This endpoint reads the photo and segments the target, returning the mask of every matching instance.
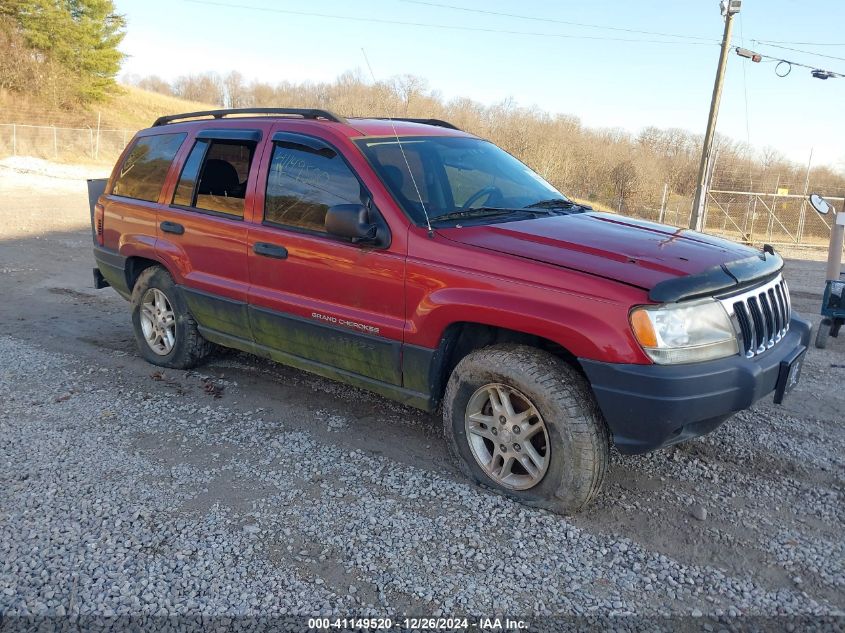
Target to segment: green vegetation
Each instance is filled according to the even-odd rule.
[[[65,108],[104,100],[117,89],[115,80],[123,56],[117,48],[123,38],[125,25],[124,17],[116,13],[112,0],[4,0],[0,6],[0,88],[13,92],[39,96],[54,106]]]

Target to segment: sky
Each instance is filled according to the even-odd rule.
[[[118,11],[128,18],[123,74],[157,75],[170,80],[187,73],[239,71],[245,78],[271,83],[282,81],[329,81],[348,70],[361,69],[370,76],[362,52],[364,47],[377,80],[408,73],[422,77],[446,98],[466,97],[488,104],[511,98],[518,104],[578,117],[586,126],[622,128],[635,133],[647,126],[677,127],[704,134],[724,25],[717,0],[520,0],[379,0],[300,2],[278,0],[114,0]],[[826,164],[845,172],[845,78],[814,79],[809,69],[793,66],[787,77],[777,77],[774,62],[753,63],[730,53],[717,131],[760,148],[772,147],[796,162],[806,164],[812,149],[814,165]],[[740,13],[734,21],[733,43],[769,55],[845,74],[845,3],[841,0],[743,0]],[[809,53],[790,51],[761,42],[774,42]],[[651,35],[635,31],[681,35],[685,38]],[[523,16],[492,15],[478,10]]]

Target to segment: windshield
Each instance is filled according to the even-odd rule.
[[[521,209],[552,200],[568,201],[565,197],[540,176],[518,160],[492,143],[481,139],[461,137],[406,137],[398,139],[361,139],[358,144],[390,191],[414,221],[420,224],[426,223],[421,202],[433,223],[439,217],[473,209]],[[501,213],[489,217],[503,218]]]

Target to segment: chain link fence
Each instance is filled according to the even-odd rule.
[[[809,204],[807,196],[800,194],[772,193],[737,191],[709,190],[705,220],[705,231],[712,233],[717,233],[738,241],[750,243],[768,243],[774,245],[796,245],[826,247],[829,243],[832,218],[819,215]],[[840,196],[824,195],[827,200],[840,209],[844,198]]]
[[[21,124],[17,123],[0,123],[0,156],[28,156],[54,160],[85,160],[109,163],[115,162],[128,142],[135,135],[135,130],[123,129],[105,129],[89,127],[65,127]]]

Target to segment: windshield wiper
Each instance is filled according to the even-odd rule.
[[[510,215],[515,213],[532,215],[543,214],[547,215],[551,212],[544,209],[534,208],[512,208],[490,207],[475,207],[477,208],[464,209],[451,212],[432,218],[433,222],[464,219],[470,218],[493,217],[504,215]]]
[[[540,208],[545,209],[572,209],[576,208],[584,210],[592,210],[592,207],[574,202],[570,200],[562,198],[554,198],[552,199],[542,200],[526,206],[525,209],[536,209]]]

